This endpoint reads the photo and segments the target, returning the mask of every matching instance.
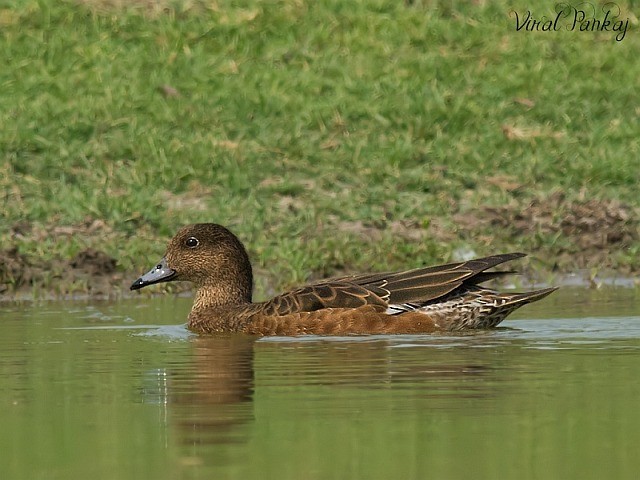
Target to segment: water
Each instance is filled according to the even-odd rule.
[[[272,338],[256,341],[243,337],[205,338],[192,335],[182,326],[191,301],[171,298],[126,300],[118,303],[53,303],[0,305],[1,331],[0,344],[0,478],[5,479],[324,479],[462,479],[637,478],[640,461],[637,452],[640,441],[640,291],[632,289],[583,290],[567,288],[516,313],[497,330],[464,335],[319,338]]]

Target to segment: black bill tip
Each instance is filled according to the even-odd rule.
[[[130,286],[130,290],[137,290],[145,287],[149,285],[170,281],[171,281],[176,274],[174,270],[168,267],[166,258],[162,258],[162,260],[153,268],[148,272],[139,278]]]

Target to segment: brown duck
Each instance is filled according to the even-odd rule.
[[[501,293],[479,286],[483,282],[513,272],[485,271],[500,264],[525,256],[521,253],[501,254],[463,262],[397,272],[354,275],[326,280],[285,293],[265,302],[252,303],[252,269],[245,248],[235,235],[222,226],[214,224],[195,224],[183,227],[169,243],[165,255],[157,266],[134,282],[130,290],[136,290],[156,283],[181,280],[193,282],[197,289],[193,306],[188,318],[188,328],[199,333],[238,332],[255,335],[278,335],[413,334],[478,329],[494,327],[515,309],[546,296],[556,289],[550,288],[524,293]]]

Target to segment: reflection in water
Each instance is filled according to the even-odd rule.
[[[355,398],[362,398],[361,390],[404,390],[423,398],[479,398],[495,394],[485,380],[496,371],[479,352],[470,351],[465,354],[448,349],[417,356],[414,348],[397,348],[404,346],[392,337],[361,341],[354,337],[341,342],[316,337],[309,342],[286,339],[255,342],[254,338],[236,335],[222,337],[199,337],[190,339],[192,359],[169,368],[167,372],[157,372],[157,387],[146,391],[147,400],[154,399],[167,404],[170,427],[176,429],[178,443],[187,446],[241,443],[249,441],[250,427],[254,420],[254,351],[259,352],[259,366],[265,392],[272,388],[281,389],[289,386],[320,388],[328,394],[350,390]]]
[[[482,355],[453,349],[438,349],[429,352],[417,350],[410,345],[406,345],[401,337],[386,336],[382,337],[344,337],[340,339],[316,337],[310,341],[306,339],[299,341],[285,339],[280,343],[277,339],[260,342],[260,370],[265,372],[263,376],[265,385],[292,385],[347,388],[352,390],[411,389],[422,386],[429,386],[423,393],[437,395],[438,385],[443,384],[464,386],[459,393],[460,397],[470,395],[469,385],[483,385],[479,381],[464,382],[463,379],[470,380],[492,374],[493,368]],[[456,395],[455,387],[447,393]]]
[[[0,476],[4,478],[85,478],[226,479],[417,478],[633,478],[637,476],[636,446],[640,441],[640,416],[636,414],[640,388],[637,376],[640,354],[640,296],[632,290],[605,297],[598,291],[586,299],[560,291],[557,298],[531,308],[499,329],[470,335],[253,339],[239,336],[211,338],[193,336],[177,323],[173,300],[154,300],[137,310],[123,302],[73,310],[66,303],[57,310],[50,305],[1,311],[0,360]],[[95,326],[96,308],[104,312]],[[136,318],[134,326],[125,318]]]
[[[146,392],[147,401],[156,398],[167,405],[170,425],[177,429],[178,442],[185,445],[213,444],[246,441],[246,436],[243,427],[253,419],[252,401],[254,385],[253,360],[255,339],[244,336],[227,336],[223,337],[200,337],[189,339],[192,346],[192,359],[169,367],[157,375],[157,387]]]
[[[192,342],[193,346],[193,365],[184,371],[176,373],[172,379],[170,394],[172,408],[170,414],[179,432],[180,442],[187,445],[215,443],[246,442],[246,430],[240,429],[253,419],[252,399],[254,384],[253,359],[254,353],[254,339],[237,335],[218,338],[194,338]]]

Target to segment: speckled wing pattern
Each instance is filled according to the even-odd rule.
[[[314,311],[331,308],[350,309],[368,306],[391,315],[420,309],[428,304],[439,300],[463,286],[466,287],[460,293],[466,293],[468,287],[511,272],[483,272],[502,263],[525,256],[519,252],[492,256],[480,259],[432,267],[420,268],[403,272],[368,274],[339,277],[303,287],[276,297],[264,304],[262,313],[266,315],[287,315]]]
[[[356,308],[368,305],[376,307],[379,311],[384,311],[388,304],[389,291],[383,288],[374,285],[366,287],[351,283],[339,281],[334,281],[302,287],[278,296],[264,304],[262,312],[266,315],[278,315],[282,316],[291,314],[316,311],[331,308]]]

